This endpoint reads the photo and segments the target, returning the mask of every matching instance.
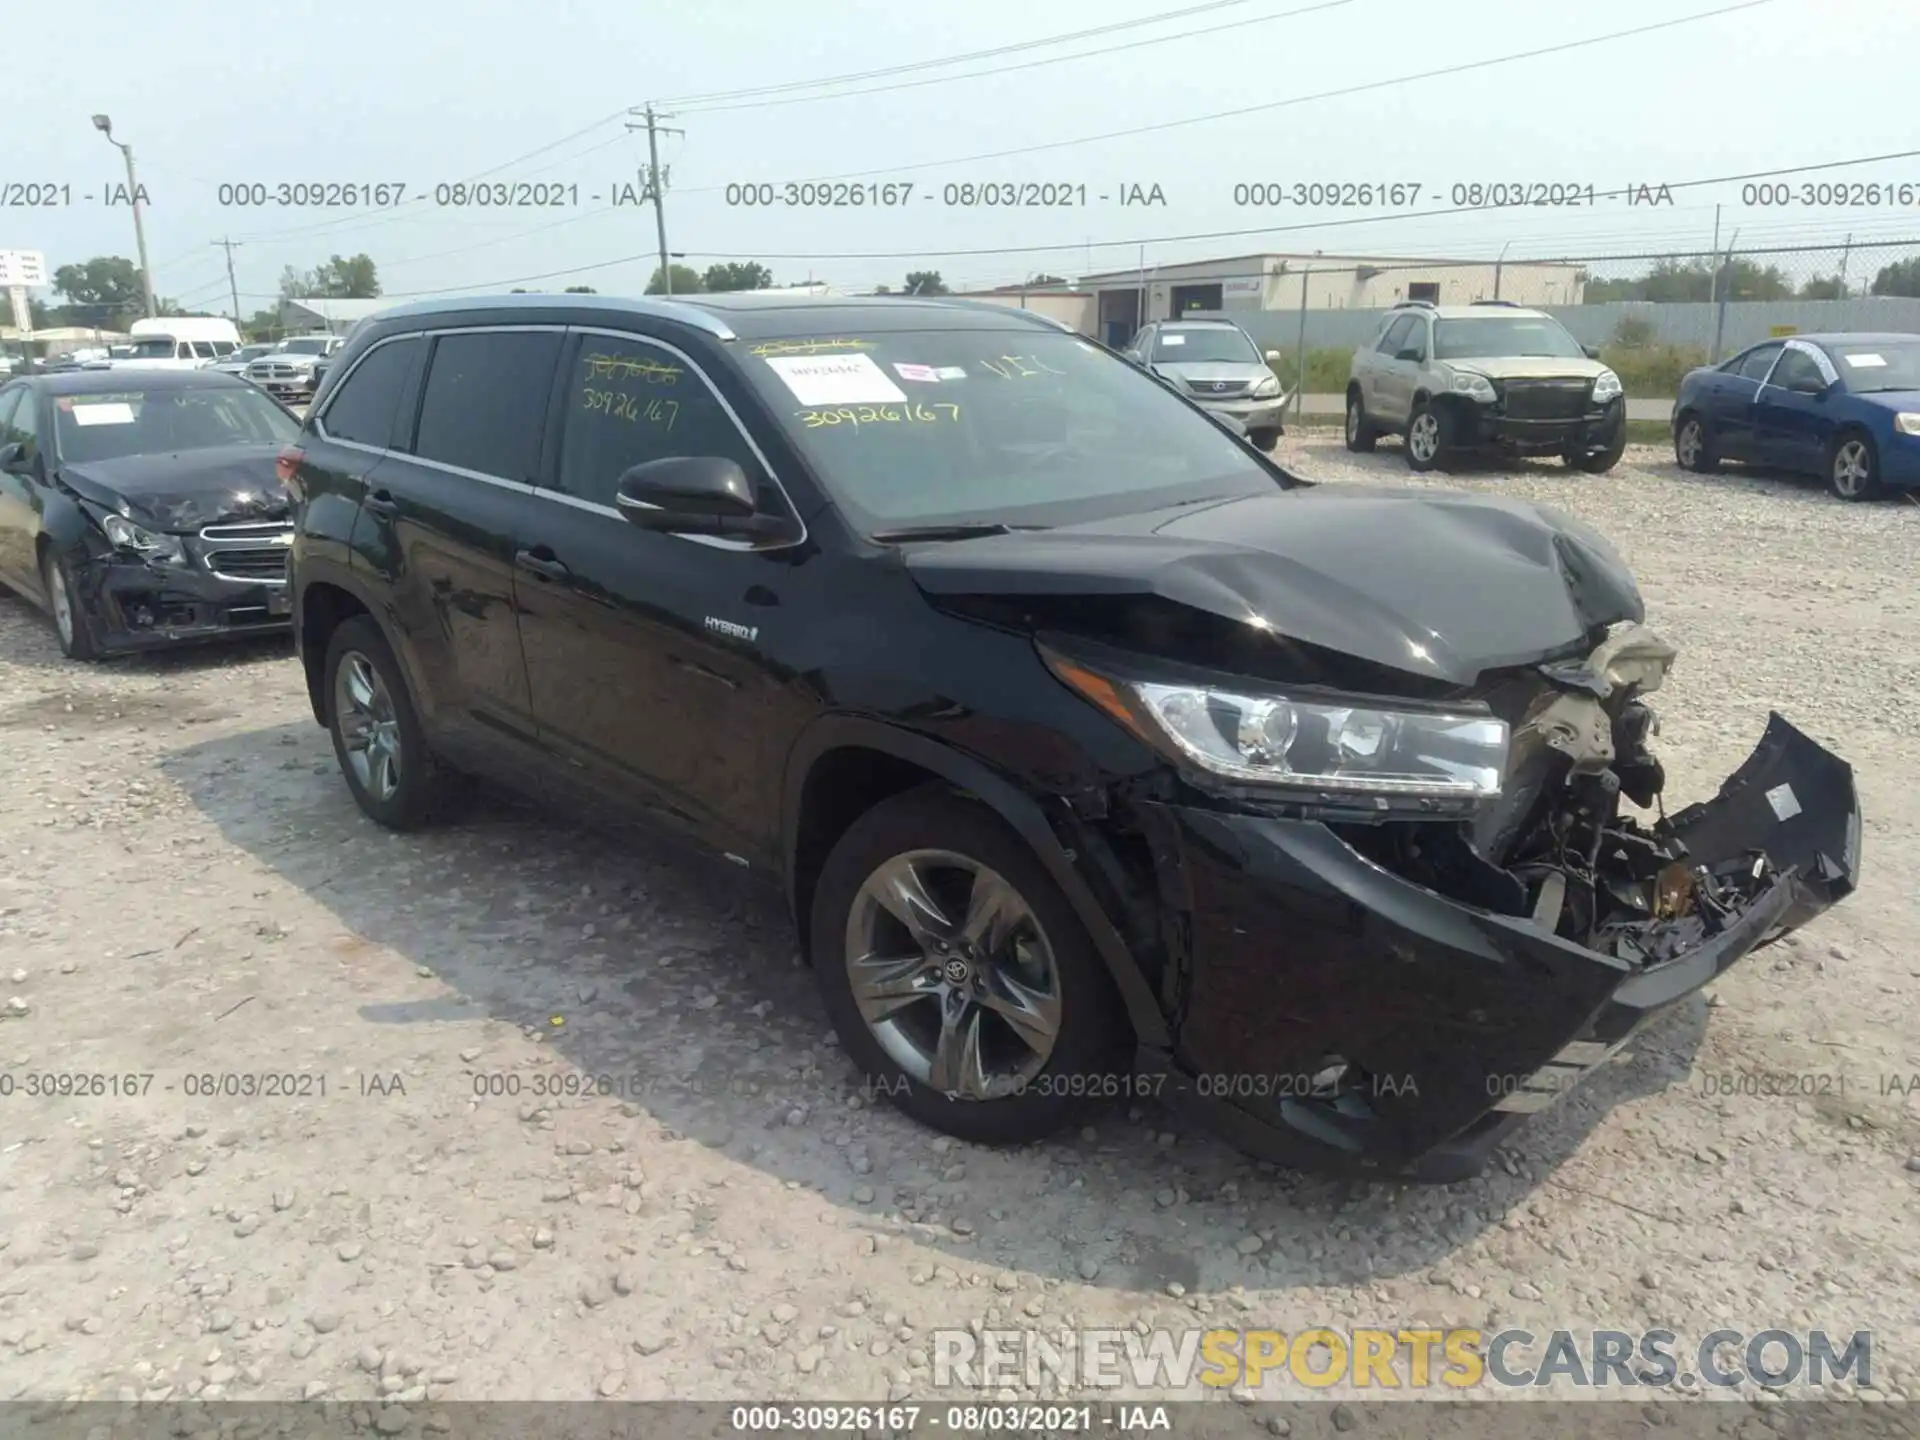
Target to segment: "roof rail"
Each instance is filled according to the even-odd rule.
[[[1392,308],[1419,308],[1435,310],[1439,307],[1436,302],[1425,299],[1408,299],[1396,303]]]
[[[725,342],[737,339],[736,333],[712,312],[678,300],[651,297],[591,296],[543,292],[527,294],[481,294],[412,301],[378,312],[367,319],[383,321],[485,308],[533,308],[544,305],[641,312],[696,328]]]
[[[1493,306],[1507,308],[1526,308],[1512,301],[1501,299],[1480,299],[1469,302],[1474,306]]]

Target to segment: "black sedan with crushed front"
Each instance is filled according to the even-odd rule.
[[[1020,311],[931,300],[700,296],[671,301],[518,294],[432,302],[380,315],[345,349],[288,458],[296,635],[315,720],[329,728],[347,786],[368,817],[395,828],[424,824],[448,781],[481,772],[582,811],[667,825],[784,888],[830,1018],[871,1088],[922,1121],[977,1142],[1033,1141],[1102,1097],[1158,1097],[1195,1110],[1250,1151],[1286,1163],[1440,1180],[1474,1173],[1502,1134],[1614,1053],[1641,1022],[1851,892],[1861,824],[1849,767],[1778,717],[1717,797],[1664,818],[1651,698],[1676,657],[1647,630],[1636,584],[1608,541],[1570,516],[1503,497],[1305,483],[1119,357]]]
[[[282,630],[289,626],[285,559],[292,531],[276,466],[280,450],[297,435],[298,422],[279,404],[239,378],[210,372],[81,372],[20,378],[0,388],[0,582],[47,611],[67,657],[83,660],[170,645]]]

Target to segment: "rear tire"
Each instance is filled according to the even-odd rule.
[[[68,659],[83,662],[96,661],[102,657],[93,635],[88,617],[67,564],[57,553],[50,549],[42,554],[41,567],[42,579],[47,598],[49,614],[61,652]]]
[[[894,796],[862,815],[835,844],[817,881],[811,921],[813,967],[834,1028],[871,1089],[923,1124],[970,1142],[996,1145],[1034,1142],[1051,1134],[1100,1097],[1124,1095],[1131,1062],[1131,1034],[1115,987],[1072,907],[1027,843],[985,806],[931,786]],[[927,897],[933,907],[901,901],[902,894]]]
[[[1345,425],[1345,440],[1347,450],[1356,453],[1371,453],[1375,448],[1379,434],[1366,415],[1364,402],[1360,394],[1356,391],[1349,393]]]
[[[1830,490],[1840,499],[1852,502],[1864,502],[1879,499],[1883,493],[1877,451],[1874,440],[1863,431],[1846,431],[1836,437],[1827,457],[1827,480]]]
[[[431,820],[444,785],[444,774],[430,752],[402,670],[386,638],[372,618],[361,614],[341,623],[331,637],[323,669],[328,727],[340,767],[357,804],[368,817],[391,829],[406,831],[420,828]]]
[[[1449,459],[1453,447],[1454,425],[1450,411],[1429,401],[1422,401],[1416,405],[1409,420],[1405,443],[1406,460],[1411,470],[1424,473],[1443,467]]]
[[[1270,453],[1276,448],[1281,431],[1274,428],[1263,428],[1249,431],[1248,438],[1256,448],[1264,453]]]

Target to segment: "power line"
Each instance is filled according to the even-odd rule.
[[[832,93],[762,99],[693,107],[692,113],[714,113],[722,111],[763,108],[767,106],[837,100],[976,79],[1044,67],[1263,24],[1348,5],[1355,0],[1326,0],[1322,3],[1293,10],[1158,36],[1061,56],[1056,56],[951,76],[939,76]]]
[[[1548,46],[1295,97],[1093,135],[933,161],[908,163],[810,178],[832,180],[886,176],[1006,158],[1155,133],[1218,120],[1236,118],[1325,99],[1340,98],[1410,83],[1504,65],[1691,24],[1776,3],[1776,0],[1743,0],[1721,8]],[[721,192],[727,187],[723,185],[685,189],[684,194]]]
[[[1249,3],[1249,0],[1211,0],[1205,3],[1130,20],[972,52],[812,80],[670,98],[658,103],[689,109],[714,101],[728,101],[756,95],[770,95],[878,78],[975,61],[1156,24]]]

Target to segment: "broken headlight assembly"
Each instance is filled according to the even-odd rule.
[[[101,518],[101,528],[118,550],[131,553],[142,560],[163,564],[182,565],[188,563],[185,551],[178,538],[167,534],[150,531],[121,515],[107,514]]]
[[[1321,792],[1473,800],[1499,796],[1508,758],[1509,727],[1493,715],[1381,708],[1376,702],[1252,693],[1209,685],[1109,679],[1056,655],[1047,655],[1049,666],[1061,680],[1142,738],[1216,776],[1235,781]]]

